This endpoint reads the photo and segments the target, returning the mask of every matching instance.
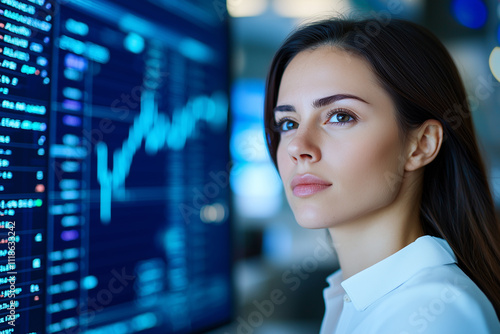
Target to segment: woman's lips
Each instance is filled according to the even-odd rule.
[[[310,196],[319,192],[327,188],[333,184],[311,174],[304,174],[302,175],[298,175],[293,178],[291,184],[292,191],[295,196],[300,197],[305,197]]]

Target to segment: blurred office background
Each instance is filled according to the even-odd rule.
[[[233,200],[234,249],[236,261],[234,268],[237,305],[237,324],[242,329],[249,324],[254,333],[313,333],[318,331],[324,310],[321,290],[326,286],[325,277],[339,267],[333,254],[328,260],[318,258],[315,252],[325,251],[329,241],[325,231],[307,230],[298,226],[286,202],[279,177],[269,157],[265,146],[262,121],[265,79],[271,59],[283,40],[295,27],[308,21],[334,15],[370,15],[376,17],[396,17],[415,21],[427,27],[441,39],[450,51],[460,70],[473,106],[473,118],[488,167],[496,204],[500,208],[500,96],[499,50],[500,40],[500,2],[495,0],[298,0],[228,0],[227,9],[231,38],[231,131],[230,148],[234,165],[231,177]],[[284,303],[273,305],[273,312],[266,313],[262,305],[277,290],[283,292]]]

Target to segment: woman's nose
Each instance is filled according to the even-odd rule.
[[[288,145],[288,153],[291,159],[294,163],[305,162],[311,163],[319,161],[321,158],[321,151],[319,145],[318,146],[317,130],[313,129],[299,128],[296,131],[296,132],[293,138]]]

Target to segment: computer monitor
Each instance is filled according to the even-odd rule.
[[[227,130],[228,88],[227,24],[224,1],[170,0],[125,1],[121,0],[7,0],[0,3],[0,297],[0,333],[194,333],[218,326],[230,320],[232,313],[228,134]]]

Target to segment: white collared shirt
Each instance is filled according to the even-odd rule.
[[[321,329],[320,334],[477,334],[500,334],[500,324],[491,303],[477,286],[456,264],[457,260],[451,248],[445,240],[430,236],[423,236],[399,251],[383,260],[343,281],[340,270],[326,278],[330,286],[324,290],[326,310]]]

